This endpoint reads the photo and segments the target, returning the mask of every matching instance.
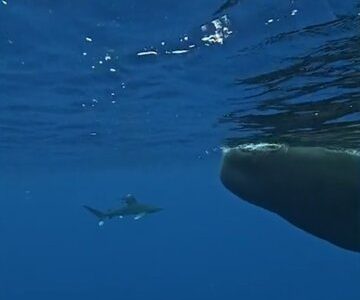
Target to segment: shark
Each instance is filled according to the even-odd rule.
[[[163,209],[158,207],[138,202],[136,198],[132,194],[128,194],[123,197],[124,206],[123,207],[110,209],[104,212],[86,205],[82,205],[85,209],[97,217],[99,221],[98,223],[99,227],[104,225],[105,220],[109,220],[116,217],[121,219],[126,216],[132,216],[135,221],[149,214],[155,213],[160,211]]]

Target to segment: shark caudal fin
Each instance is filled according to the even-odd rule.
[[[99,219],[99,226],[102,226],[104,223],[104,219],[106,218],[106,214],[105,214],[102,212],[98,210],[85,205],[83,205],[83,207],[94,215]]]

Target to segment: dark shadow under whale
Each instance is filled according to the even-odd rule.
[[[224,150],[220,178],[225,187],[239,197],[251,203],[276,213],[294,225],[303,230],[336,245],[349,250],[360,252],[360,155],[356,151],[344,150],[332,150],[320,147],[291,147],[275,144],[246,144]]]

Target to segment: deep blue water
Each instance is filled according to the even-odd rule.
[[[0,2],[0,259],[0,299],[164,299],[358,299],[360,295],[360,255],[340,248],[293,227],[276,215],[240,200],[223,187],[219,179],[222,146],[261,141],[360,149],[360,1],[311,0],[240,0],[214,15],[223,2],[219,0],[167,1],[163,0],[113,1],[24,1],[7,0]],[[165,208],[160,212],[135,221],[131,219],[111,220],[99,228],[95,218],[81,207],[86,204],[102,209],[118,206],[120,197],[130,191],[140,200]]]

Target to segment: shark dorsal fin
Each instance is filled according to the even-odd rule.
[[[136,198],[131,194],[128,194],[124,196],[123,199],[123,200],[127,206],[136,204],[137,202]]]

